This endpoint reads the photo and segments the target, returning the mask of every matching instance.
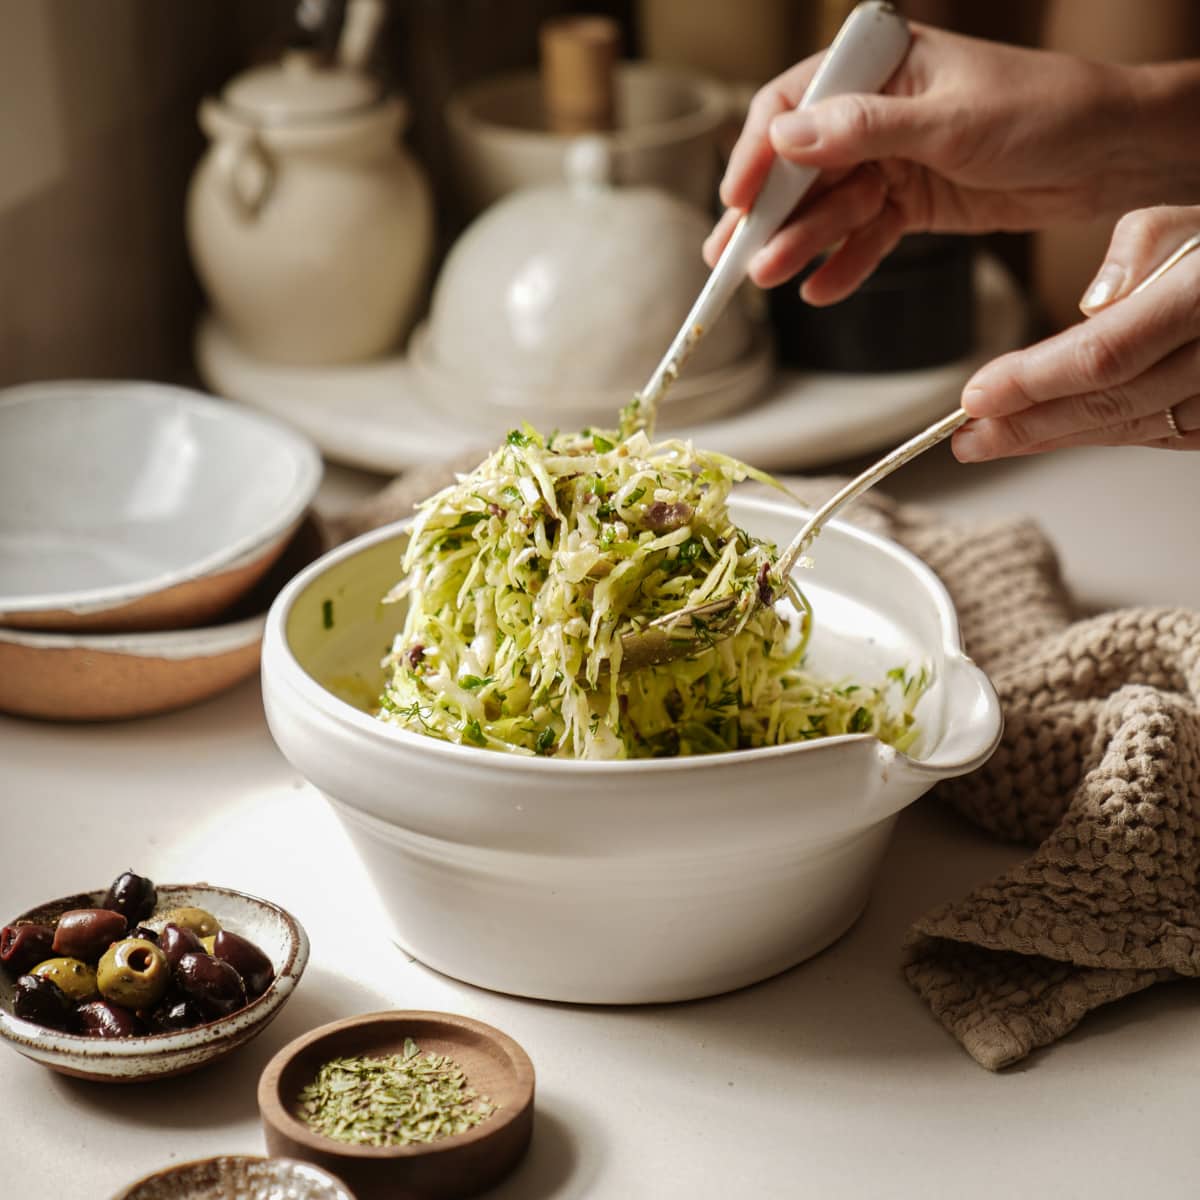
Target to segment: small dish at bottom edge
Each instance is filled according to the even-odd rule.
[[[511,1037],[486,1024],[461,1015],[419,1010],[394,1010],[353,1017],[324,1025],[292,1041],[273,1057],[259,1078],[258,1103],[269,1154],[311,1162],[333,1173],[351,1188],[357,1200],[398,1200],[404,1198],[443,1200],[474,1195],[495,1184],[514,1169],[528,1148],[533,1124],[534,1068],[527,1054]],[[337,1142],[312,1130],[294,1114],[299,1092],[330,1059],[363,1055],[380,1056],[402,1052],[407,1037],[416,1042],[421,1052],[448,1055],[463,1069],[470,1086],[497,1105],[497,1112],[471,1129],[430,1143],[375,1147]]]
[[[319,1167],[289,1159],[274,1159],[245,1155],[222,1155],[173,1165],[143,1177],[113,1196],[110,1200],[283,1200],[356,1200],[341,1182]]]

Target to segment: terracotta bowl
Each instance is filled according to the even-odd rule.
[[[20,1053],[59,1073],[102,1082],[137,1083],[182,1074],[218,1060],[259,1034],[275,1018],[292,993],[305,968],[310,950],[306,933],[292,914],[269,901],[224,887],[207,884],[159,885],[157,911],[186,906],[197,906],[211,912],[227,928],[255,943],[273,963],[275,978],[265,993],[234,1014],[189,1030],[126,1038],[94,1038],[50,1029],[16,1017],[12,1011],[14,977],[0,970],[0,1037]],[[6,922],[52,922],[66,910],[99,906],[104,897],[106,888],[46,902]]]
[[[522,1047],[496,1028],[463,1016],[428,1011],[400,1010],[363,1015],[324,1025],[286,1045],[267,1065],[259,1081],[258,1102],[269,1153],[311,1162],[343,1178],[359,1200],[394,1200],[395,1196],[439,1200],[473,1195],[491,1186],[513,1170],[528,1148],[533,1124],[534,1068]],[[408,1037],[414,1040],[421,1051],[448,1055],[463,1068],[469,1085],[498,1106],[496,1113],[468,1131],[427,1144],[375,1147],[338,1142],[313,1131],[295,1115],[298,1094],[326,1062],[339,1057],[382,1056],[401,1052]]]
[[[286,1159],[268,1159],[256,1156],[226,1155],[177,1164],[140,1179],[114,1196],[111,1200],[283,1200],[355,1200],[351,1193],[335,1178],[313,1165]]]
[[[0,711],[22,716],[64,721],[113,720],[166,712],[209,698],[257,672],[267,609],[282,585],[321,553],[325,540],[314,517],[305,518],[284,551],[253,589],[218,623],[195,629],[100,633],[19,630],[0,627]]]
[[[313,445],[278,421],[187,389],[153,383],[73,381],[23,386],[0,392],[0,624],[46,630],[116,630],[177,628],[209,621],[252,587],[278,557],[313,498],[321,478],[321,460]]]

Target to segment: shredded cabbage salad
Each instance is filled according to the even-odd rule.
[[[642,429],[622,435],[594,431],[545,437],[525,426],[469,474],[420,504],[404,557],[402,578],[385,600],[408,602],[406,619],[384,664],[389,673],[377,715],[384,720],[453,742],[518,753],[594,759],[688,755],[765,746],[844,733],[871,733],[903,750],[915,737],[912,710],[926,682],[898,668],[877,686],[820,681],[803,670],[812,613],[795,583],[783,581],[784,599],[772,606],[754,602],[782,589],[770,576],[777,549],[733,524],[727,505],[731,486],[748,476],[771,482],[748,466],[680,439],[651,442]],[[621,672],[621,635],[673,610],[728,596],[736,599],[737,631],[687,659]]]

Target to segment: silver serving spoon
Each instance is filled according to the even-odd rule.
[[[652,622],[642,630],[622,636],[621,670],[634,670],[641,666],[658,665],[688,656],[732,635],[754,607],[774,602],[775,595],[764,586],[758,595],[728,597],[677,611]],[[915,457],[945,439],[970,418],[961,407],[897,447],[844,486],[811,515],[778,560],[772,574],[784,582],[828,520],[843,507]],[[1188,254],[1200,247],[1200,234],[1186,240],[1129,293],[1134,296],[1153,284]]]

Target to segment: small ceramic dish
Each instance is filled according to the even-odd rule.
[[[104,633],[44,632],[0,628],[0,711],[21,716],[64,721],[116,720],[170,711],[210,697],[253,675],[258,667],[266,613],[275,594],[296,573],[320,554],[325,544],[314,517],[303,522],[272,567],[220,623],[194,629]]]
[[[953,602],[929,568],[895,543],[833,520],[823,531],[810,568],[796,574],[816,614],[805,665],[820,677],[870,684],[897,667],[928,668],[930,682],[914,710],[919,736],[905,754],[865,733],[691,757],[603,761],[509,754],[441,741],[374,718],[384,678],[381,655],[404,623],[404,606],[379,603],[398,578],[406,532],[404,523],[375,530],[339,547],[308,567],[281,592],[269,615],[263,650],[263,701],[272,734],[291,763],[331,800],[395,924],[397,940],[420,961],[455,978],[500,991],[545,999],[590,1003],[666,1002],[712,995],[757,982],[809,958],[844,933],[863,911],[898,814],[941,779],[966,773],[984,762],[999,740],[1002,716],[992,684],[963,652]],[[734,493],[729,506],[736,524],[778,545],[787,543],[808,514],[793,504]],[[521,931],[515,939],[497,937],[501,928]],[[323,619],[333,597],[337,621]]]
[[[363,1015],[324,1025],[288,1044],[268,1063],[259,1080],[258,1100],[268,1152],[314,1163],[344,1179],[359,1200],[390,1200],[395,1196],[449,1199],[473,1195],[495,1184],[515,1167],[528,1147],[533,1125],[534,1068],[525,1051],[511,1038],[491,1026],[463,1016],[428,1011],[402,1010]],[[338,1057],[383,1056],[401,1052],[410,1037],[422,1053],[446,1054],[464,1070],[468,1086],[497,1106],[497,1111],[472,1129],[431,1143],[384,1147],[362,1146],[335,1141],[313,1131],[295,1115],[298,1095],[326,1062]]]
[[[409,344],[409,360],[420,395],[432,411],[461,427],[465,421],[479,444],[497,441],[524,422],[545,433],[557,429],[612,428],[636,389],[636,385],[599,388],[557,386],[536,389],[445,367],[433,354],[428,323],[417,327]],[[657,428],[667,434],[680,427],[729,417],[751,405],[766,389],[775,367],[771,340],[763,329],[751,329],[748,348],[743,356],[731,364],[706,371],[687,371],[661,399]]]
[[[46,630],[145,630],[201,624],[227,608],[271,567],[314,497],[321,478],[321,458],[309,441],[277,421],[187,389],[154,383],[78,381],[28,385],[0,391],[0,624]]]
[[[224,1155],[172,1165],[136,1181],[115,1195],[110,1200],[286,1200],[357,1200],[341,1182],[316,1166],[288,1159],[269,1159],[258,1156]]]
[[[232,1015],[188,1030],[124,1038],[96,1038],[53,1030],[16,1017],[12,1010],[14,977],[0,970],[0,1037],[23,1055],[59,1073],[103,1082],[136,1083],[182,1074],[220,1059],[263,1031],[290,997],[306,966],[309,952],[308,938],[298,921],[287,911],[269,901],[224,887],[202,883],[158,886],[157,912],[190,905],[208,910],[226,928],[252,941],[270,959],[276,976],[263,994]],[[44,903],[12,919],[8,924],[28,922],[52,923],[65,911],[99,906],[105,896],[105,888]]]

